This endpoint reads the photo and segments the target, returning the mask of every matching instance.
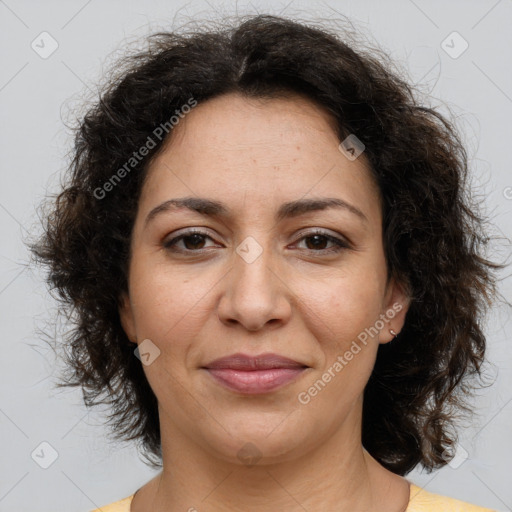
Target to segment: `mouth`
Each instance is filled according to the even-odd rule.
[[[299,377],[309,367],[301,362],[275,354],[264,354],[256,356],[250,356],[238,353],[213,361],[202,368],[221,385],[234,391],[245,394],[262,394],[270,392],[282,387]]]

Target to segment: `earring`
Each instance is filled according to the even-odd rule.
[[[393,334],[393,337],[396,337],[397,335],[397,333],[392,329],[389,330],[389,331],[392,336]]]

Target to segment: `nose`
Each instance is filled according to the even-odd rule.
[[[223,280],[224,289],[218,305],[218,314],[220,321],[227,325],[239,324],[249,331],[257,331],[263,328],[268,324],[274,327],[282,326],[289,321],[291,314],[291,294],[290,289],[286,284],[286,277],[276,269],[276,264],[272,265],[271,248],[265,248],[253,262],[250,258],[244,258],[238,254],[234,254],[234,264]]]

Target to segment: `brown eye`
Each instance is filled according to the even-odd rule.
[[[201,231],[194,230],[182,234],[168,241],[166,241],[163,245],[167,250],[179,252],[200,252],[205,249],[204,245],[206,237],[211,240],[213,239],[206,233]],[[178,242],[183,242],[184,247],[177,247]]]
[[[349,244],[343,240],[321,231],[318,231],[307,234],[298,240],[300,241],[305,240],[308,252],[322,253],[337,253],[350,248]],[[329,243],[335,244],[330,249],[324,246]]]

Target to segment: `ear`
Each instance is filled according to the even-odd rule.
[[[411,300],[407,290],[406,285],[402,284],[391,278],[388,283],[381,313],[381,318],[384,324],[379,335],[379,343],[388,343],[394,339],[401,331],[405,323],[405,317],[410,305]],[[396,335],[390,333],[390,329],[394,331]]]
[[[120,317],[121,324],[128,338],[131,342],[136,343],[137,338],[136,334],[135,323],[134,319],[133,308],[127,293],[123,293],[120,298],[119,303],[119,307],[118,309]]]

